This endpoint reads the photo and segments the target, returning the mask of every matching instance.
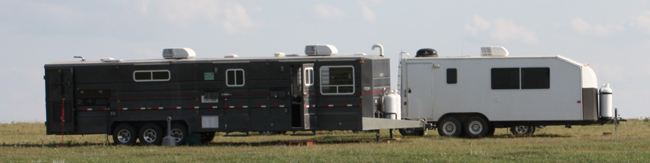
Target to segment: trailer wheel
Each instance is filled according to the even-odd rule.
[[[463,134],[462,125],[458,119],[454,117],[446,117],[439,122],[440,125],[438,125],[438,132],[440,136],[448,136],[459,137]]]
[[[467,137],[471,138],[475,138],[484,137],[487,135],[489,128],[487,123],[485,119],[479,116],[473,116],[468,119],[466,123],[466,126],[464,126],[464,131]]]
[[[417,128],[407,128],[405,129],[399,129],[400,134],[403,136],[423,136],[427,135],[428,131],[427,129]]]
[[[200,133],[201,139],[202,144],[206,144],[210,142],[214,139],[215,135],[215,132],[206,132],[204,133]]]
[[[517,125],[519,126],[514,126],[510,128],[511,133],[515,136],[528,136],[532,135],[535,131],[535,126],[521,125]]]
[[[136,129],[131,125],[129,124],[120,124],[114,129],[112,134],[114,142],[117,145],[131,145],[135,144],[137,137]]]
[[[160,145],[164,136],[162,130],[158,125],[150,123],[145,125],[141,127],[139,137],[140,143],[144,144],[145,145]]]
[[[267,135],[267,136],[276,134],[276,132],[274,131],[260,131],[259,133],[263,135]]]
[[[488,132],[486,136],[494,136],[495,131],[495,127],[491,125],[489,125],[488,128]]]
[[[177,145],[181,145],[184,144],[186,139],[187,139],[188,133],[186,128],[184,125],[176,123],[173,123],[171,127],[170,134],[173,138],[174,137],[175,142]]]

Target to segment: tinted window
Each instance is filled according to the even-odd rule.
[[[226,70],[226,85],[231,87],[242,86],[245,84],[244,79],[245,81],[244,70],[242,69],[230,69]]]
[[[314,84],[314,77],[313,68],[306,68],[305,71],[305,84],[306,86],[310,86]]]
[[[494,68],[492,69],[491,70],[491,88],[494,89],[520,89],[519,84],[519,68]]]
[[[456,84],[457,82],[457,69],[453,68],[454,69],[447,69],[446,76],[447,74],[447,84]]]
[[[321,79],[321,93],[326,94],[350,94],[354,93],[354,70],[352,66],[323,66],[320,70],[321,76],[320,81]]]
[[[170,71],[166,70],[136,70],[135,72],[134,70],[133,77],[134,81],[139,82],[148,82],[165,81],[169,81],[170,79]]]
[[[521,88],[524,89],[549,89],[550,87],[550,69],[548,68],[522,68],[521,71],[521,84],[522,82]]]
[[[151,72],[135,72],[134,75],[136,77],[134,77],[136,81],[139,80],[150,80],[151,78]]]
[[[152,74],[153,79],[169,79],[169,72],[153,72],[153,76]]]

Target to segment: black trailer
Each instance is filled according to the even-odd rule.
[[[172,118],[171,135],[175,137],[177,143],[183,143],[189,134],[201,134],[204,141],[211,141],[216,132],[274,132],[330,130],[352,130],[357,131],[390,128],[423,127],[422,123],[415,121],[393,120],[383,118],[382,99],[384,92],[390,88],[390,70],[389,59],[375,55],[335,55],[336,49],[332,52],[322,52],[322,46],[307,46],[308,56],[283,55],[279,53],[275,56],[254,58],[237,57],[233,55],[223,58],[201,59],[195,58],[192,49],[167,49],[162,52],[166,59],[154,60],[137,60],[129,61],[107,58],[100,61],[81,61],[45,64],[46,103],[46,118],[47,134],[112,134],[115,144],[134,144],[137,138],[143,144],[159,144],[166,133],[167,116]]]

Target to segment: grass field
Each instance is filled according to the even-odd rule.
[[[574,126],[570,129],[563,126],[551,126],[544,129],[538,129],[532,137],[513,137],[507,129],[497,129],[494,137],[474,139],[439,137],[436,130],[429,131],[429,136],[421,137],[402,137],[395,131],[398,140],[374,142],[375,133],[355,133],[343,131],[327,132],[323,131],[314,136],[296,136],[284,135],[264,136],[255,134],[245,137],[230,137],[218,136],[209,144],[202,146],[181,146],[173,147],[151,146],[113,146],[111,138],[104,135],[83,135],[65,136],[64,147],[61,147],[61,135],[45,135],[44,123],[26,123],[0,124],[0,162],[648,162],[650,158],[650,122],[642,120],[632,120],[620,123],[618,135],[603,136],[603,132],[614,132],[614,125]],[[306,146],[288,146],[282,143],[290,140],[313,140],[316,145]],[[382,138],[388,138],[387,130],[382,132]]]

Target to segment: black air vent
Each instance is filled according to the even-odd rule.
[[[424,49],[419,49],[416,54],[416,57],[438,57],[437,51],[433,49],[429,48],[422,48]]]

